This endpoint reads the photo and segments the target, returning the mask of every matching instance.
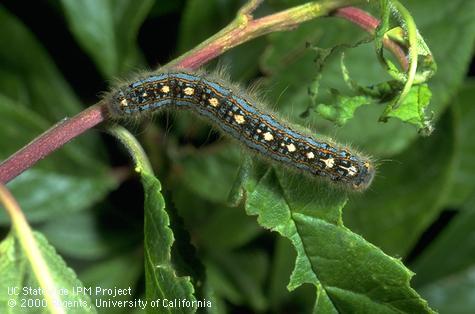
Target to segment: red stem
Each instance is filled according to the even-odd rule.
[[[245,29],[237,28],[232,30],[215,41],[195,51],[191,54],[172,64],[172,66],[180,67],[192,70],[196,69],[238,44],[251,39],[274,31],[289,29],[299,24],[285,23],[282,25],[272,25],[273,27],[268,29],[267,26],[275,20],[279,20],[279,15],[284,13],[278,13],[258,19],[253,20],[251,14],[246,25]],[[368,13],[358,8],[349,6],[351,7],[336,8],[331,15],[348,20],[361,28],[370,34],[374,34],[380,22],[379,20]],[[396,43],[388,38],[383,38],[383,45],[394,54],[404,71],[407,71],[409,66],[405,51]],[[242,37],[250,37],[243,40]]]
[[[333,16],[341,17],[357,25],[370,34],[374,34],[376,29],[379,25],[380,21],[368,13],[358,8],[354,7],[345,7],[334,10]],[[397,43],[393,41],[388,38],[383,38],[383,44],[386,48],[392,52],[397,59],[403,70],[407,72],[409,65],[406,55],[404,51]]]
[[[343,8],[336,9],[333,15],[343,18],[359,26],[369,33],[373,33],[378,26],[380,22],[379,20],[366,12],[358,8],[354,7],[345,7]]]
[[[106,120],[107,115],[104,109],[102,101],[84,110],[72,118],[61,121],[46,131],[0,164],[0,182],[5,184],[42,159],[71,140],[89,129]]]

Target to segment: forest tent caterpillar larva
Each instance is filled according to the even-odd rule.
[[[331,142],[327,140],[321,140],[294,129],[282,123],[272,115],[255,106],[255,101],[252,96],[239,91],[231,84],[222,79],[201,73],[189,72],[179,69],[170,69],[166,71],[154,73],[112,91],[109,96],[109,111],[112,119],[126,119],[139,114],[147,114],[164,109],[187,109],[211,120],[221,131],[242,143],[247,147],[266,157],[295,169],[339,183],[354,190],[363,191],[371,184],[375,171],[370,159],[353,152],[343,146]]]

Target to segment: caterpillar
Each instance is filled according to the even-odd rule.
[[[322,177],[356,191],[362,191],[368,188],[375,174],[375,169],[370,159],[362,156],[341,145],[310,135],[284,123],[255,105],[256,101],[250,94],[240,91],[232,84],[223,79],[204,73],[187,72],[181,69],[171,69],[147,75],[131,83],[120,86],[108,95],[108,110],[112,119],[123,119],[167,109],[187,109],[212,121],[224,133],[242,143],[247,147],[261,155],[292,168],[314,176]]]

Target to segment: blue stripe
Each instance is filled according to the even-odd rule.
[[[201,78],[195,75],[183,73],[170,73],[170,76],[174,78],[182,79],[190,81],[199,81],[200,79]]]
[[[147,83],[152,83],[154,82],[168,79],[168,74],[164,73],[165,74],[155,75],[154,75],[144,80],[143,81]]]
[[[232,95],[232,99],[240,105],[242,106],[242,108],[252,113],[260,116],[262,114],[256,110],[251,106],[242,98],[235,95]]]
[[[203,78],[203,83],[206,85],[208,85],[224,96],[226,96],[230,94],[230,89],[223,87],[217,83],[209,81],[210,80],[204,79]]]
[[[139,87],[144,84],[147,83],[154,83],[152,82],[163,80],[168,78],[168,74],[161,74],[159,75],[154,75],[142,80],[135,82],[131,85],[133,89],[134,88]]]

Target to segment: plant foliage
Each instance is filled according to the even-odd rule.
[[[366,313],[390,313],[475,312],[473,297],[475,290],[473,232],[475,228],[474,199],[475,176],[473,134],[475,82],[466,76],[475,45],[475,2],[471,0],[403,0],[415,24],[404,14],[397,15],[395,1],[380,1],[366,7],[383,21],[371,41],[367,34],[344,20],[335,18],[315,19],[287,32],[272,33],[232,49],[220,58],[233,80],[244,84],[255,77],[264,76],[258,87],[275,111],[293,123],[304,125],[371,154],[379,163],[378,174],[370,190],[363,194],[348,193],[255,158],[228,138],[220,138],[207,124],[187,114],[165,114],[153,120],[137,122],[126,126],[137,138],[146,153],[124,128],[112,132],[126,147],[94,130],[71,142],[8,184],[33,227],[36,241],[57,285],[69,289],[76,287],[132,288],[133,293],[114,300],[209,300],[213,306],[199,311],[222,313],[241,310],[265,312]],[[124,77],[149,64],[165,63],[221,30],[237,13],[241,1],[200,0],[164,1],[78,1],[64,0],[34,5],[52,16],[69,30],[51,36],[66,36],[64,43],[49,39],[14,5],[0,6],[0,43],[0,77],[0,158],[4,159],[64,117],[74,115],[96,101],[104,86],[97,83]],[[5,212],[0,212],[3,237],[0,247],[0,313],[14,313],[4,292],[11,286],[39,286]],[[419,69],[407,85],[408,77],[382,45],[387,37],[404,44],[415,43]],[[298,0],[267,0],[255,14],[262,15],[307,2]],[[418,245],[426,232],[449,208],[454,218],[423,246]],[[95,309],[94,302],[104,298],[95,294],[77,297],[91,305],[89,312],[141,312],[137,306]],[[57,60],[61,46],[79,59]],[[171,313],[197,311],[196,307],[160,308]],[[151,314],[158,308],[146,307]]]

